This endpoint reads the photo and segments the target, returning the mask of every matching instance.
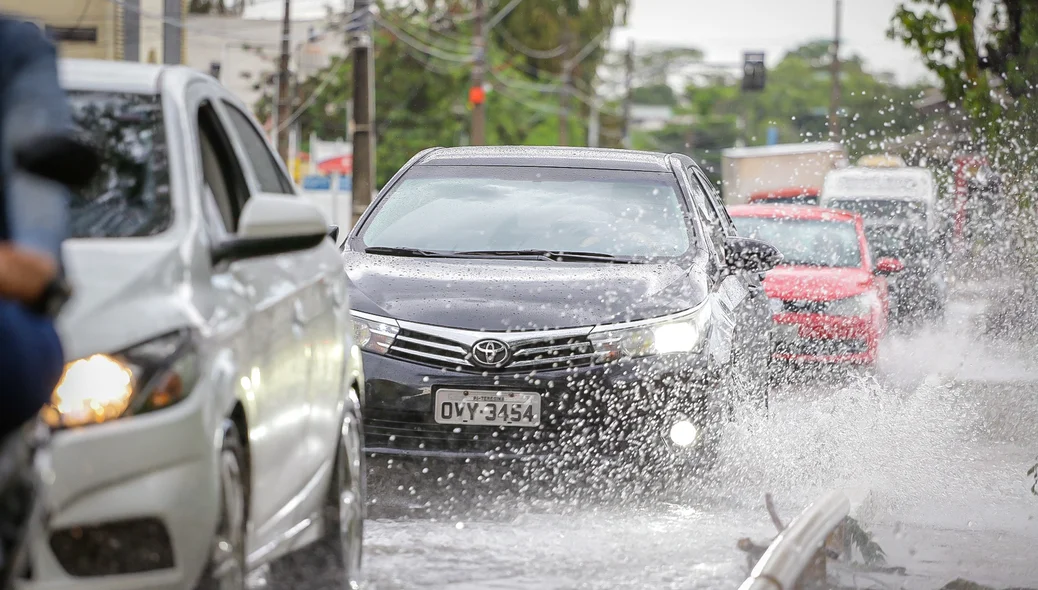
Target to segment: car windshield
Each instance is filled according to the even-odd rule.
[[[922,202],[909,200],[876,198],[872,199],[846,198],[834,198],[827,201],[827,206],[832,208],[846,210],[860,214],[867,219],[910,219],[914,221],[921,221],[925,219],[926,207]]]
[[[928,242],[926,231],[922,228],[914,225],[902,224],[893,224],[891,225],[866,225],[865,232],[870,249],[875,257],[888,257],[904,259],[916,259],[924,257],[927,253]]]
[[[74,123],[79,130],[101,153],[101,169],[87,188],[73,193],[71,201],[71,236],[77,238],[101,238],[144,237],[160,233],[169,227],[173,217],[168,170],[168,164],[161,103],[159,96],[138,94],[103,92],[70,92],[70,102]]]
[[[741,235],[762,240],[776,247],[783,254],[783,264],[793,266],[799,265],[829,267],[859,267],[862,261],[859,238],[854,223],[845,221],[809,220],[777,217],[735,217],[734,222]]]
[[[673,257],[687,253],[693,241],[674,177],[669,173],[534,167],[418,166],[409,171],[384,199],[360,235],[366,248],[410,248],[437,252],[528,251],[596,252],[625,258]]]

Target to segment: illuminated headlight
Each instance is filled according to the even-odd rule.
[[[392,345],[399,331],[399,327],[394,320],[355,311],[351,312],[353,325],[354,343],[363,350],[380,354],[385,354]]]
[[[775,314],[782,313],[785,308],[784,301],[779,298],[768,298],[769,306],[771,313]]]
[[[633,358],[674,353],[688,353],[699,349],[703,342],[709,319],[709,309],[705,303],[693,309],[676,315],[618,325],[604,325],[596,327],[591,333],[589,337],[601,361],[609,361],[621,358]]]
[[[101,423],[127,416],[141,414],[168,407],[186,398],[196,383],[198,374],[198,359],[190,331],[180,331],[154,339],[115,354],[96,354],[68,363],[48,405],[41,412],[41,417],[51,428],[68,428]]]
[[[826,314],[838,316],[852,316],[857,317],[870,315],[875,308],[879,305],[879,301],[876,295],[872,292],[867,292],[857,296],[830,301],[826,306]]]

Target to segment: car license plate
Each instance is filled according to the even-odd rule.
[[[796,342],[799,338],[799,330],[800,326],[795,324],[775,324],[773,334],[776,342],[782,342],[787,343]]]
[[[540,423],[541,396],[537,393],[476,390],[438,389],[435,394],[435,422],[442,424],[497,425],[520,427],[537,427]]]

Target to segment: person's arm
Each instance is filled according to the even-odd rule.
[[[0,432],[7,433],[34,417],[50,399],[53,391],[60,379],[64,368],[64,356],[60,341],[51,319],[30,312],[19,304],[8,301],[0,300],[0,373],[3,382],[0,388],[5,398],[0,405],[4,410],[0,413]]]

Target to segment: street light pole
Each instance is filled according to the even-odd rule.
[[[840,54],[842,0],[834,0],[834,36],[832,45],[831,68],[831,92],[829,118],[829,132],[832,140],[837,142],[840,138],[839,105],[841,97],[840,78]]]
[[[474,14],[473,63],[471,78],[470,99],[472,103],[470,138],[470,144],[477,146],[485,145],[485,99],[483,91],[486,62],[487,39],[485,18],[486,16],[484,0],[475,0]]]
[[[374,99],[374,63],[372,29],[371,10],[371,0],[354,0],[354,13],[349,20],[358,23],[357,29],[349,37],[353,59],[353,126],[352,145],[353,149],[352,220],[354,224],[370,203],[374,189],[376,166],[375,158]]]
[[[290,14],[291,0],[284,0],[281,39],[280,56],[278,72],[278,86],[277,117],[274,126],[274,131],[276,138],[277,149],[283,161],[288,161],[289,153],[289,144],[287,130],[282,128],[291,116],[291,105],[292,99],[289,88],[290,66]]]

